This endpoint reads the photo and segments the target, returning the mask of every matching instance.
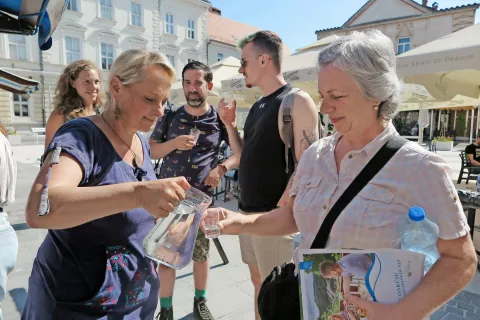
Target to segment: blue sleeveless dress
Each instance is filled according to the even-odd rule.
[[[155,218],[141,207],[92,221],[73,228],[49,231],[37,254],[29,281],[29,287],[27,299],[22,316],[24,320],[65,319],[153,319],[158,301],[159,280],[156,270],[157,264],[144,255],[142,243],[145,237],[155,224]],[[121,159],[104,133],[89,118],[78,118],[64,124],[58,131],[44,154],[58,146],[77,160],[84,172],[80,186],[107,185],[128,182],[152,180],[156,179],[151,162],[149,145],[145,138],[139,134],[143,151],[143,167],[134,168]],[[104,177],[98,182],[99,177]]]

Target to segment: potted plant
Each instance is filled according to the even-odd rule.
[[[432,141],[436,143],[436,149],[440,151],[451,151],[453,148],[453,140],[451,137],[439,136]]]
[[[8,133],[8,139],[11,145],[20,145],[21,143],[21,136],[19,135],[17,135],[16,129],[12,128],[9,128],[7,129]]]

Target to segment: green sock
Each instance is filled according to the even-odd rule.
[[[161,308],[170,309],[172,306],[172,296],[168,297],[160,297],[160,304]]]
[[[195,298],[206,298],[206,290],[203,290],[195,289]]]

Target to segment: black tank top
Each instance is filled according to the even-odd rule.
[[[247,117],[244,127],[244,144],[239,169],[239,177],[240,193],[239,206],[240,210],[248,212],[257,212],[268,211],[276,208],[279,201],[287,185],[290,176],[286,173],[285,152],[285,146],[279,134],[278,121],[278,114],[281,103],[284,97],[290,90],[291,86],[287,84],[268,96],[262,98],[253,105]],[[289,165],[293,166],[293,161],[289,160]]]

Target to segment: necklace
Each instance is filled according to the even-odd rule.
[[[120,140],[129,150],[132,154],[133,158],[133,163],[134,167],[138,167],[136,159],[136,154],[124,141],[117,133],[113,128],[106,120],[104,117],[103,113],[102,112],[101,116],[103,120],[107,125],[115,134]]]

